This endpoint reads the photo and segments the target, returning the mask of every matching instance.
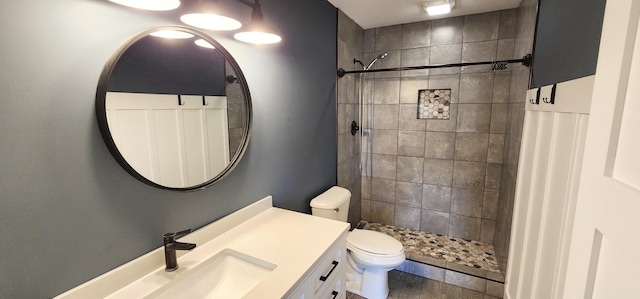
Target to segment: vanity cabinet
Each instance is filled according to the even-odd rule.
[[[344,232],[319,260],[314,269],[295,286],[292,294],[286,298],[293,299],[342,299],[346,298],[345,275],[347,259],[346,256],[346,232]]]

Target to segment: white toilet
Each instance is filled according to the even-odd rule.
[[[348,233],[346,242],[348,252],[347,256],[348,266],[346,270],[346,289],[350,292],[369,299],[382,299],[387,298],[389,292],[388,285],[388,272],[401,264],[405,259],[403,245],[397,240],[383,233],[367,230],[355,229]],[[349,205],[351,194],[348,190],[340,187],[335,186],[310,201],[313,215],[345,222],[347,221]]]

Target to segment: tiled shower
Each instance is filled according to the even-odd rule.
[[[521,129],[524,96],[528,82],[528,68],[513,64],[506,70],[492,71],[490,65],[464,67],[375,73],[363,75],[351,74],[338,79],[338,184],[352,191],[350,222],[356,223],[361,220],[420,230],[492,244],[506,256],[517,164],[517,131]],[[520,58],[531,51],[536,10],[527,9],[534,1],[527,1],[516,9],[376,28],[364,30],[340,11],[338,19],[338,66],[348,70],[362,69],[352,59],[360,59],[365,65],[384,51],[389,54],[374,64],[373,69]],[[448,118],[420,118],[419,92],[425,90],[448,90]],[[365,138],[349,133],[352,120],[360,121],[358,100],[361,95],[364,105],[361,125]]]

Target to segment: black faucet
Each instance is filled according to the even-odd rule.
[[[165,271],[169,272],[174,271],[179,268],[178,267],[176,255],[176,250],[190,250],[196,247],[196,244],[188,243],[184,243],[175,241],[175,239],[183,236],[191,232],[191,228],[186,230],[174,233],[167,233],[163,235],[164,242],[164,246],[165,258],[166,266]]]

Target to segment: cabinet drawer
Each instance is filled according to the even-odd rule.
[[[344,286],[345,280],[344,274],[339,276],[337,274],[332,281],[326,282],[314,298],[315,299],[346,299],[346,287]],[[343,272],[345,271],[345,267],[341,267],[340,271]]]
[[[293,293],[293,294],[286,298],[291,299],[307,299],[311,298],[311,293],[309,287],[309,280],[305,279],[297,288]]]
[[[334,277],[340,276],[344,276],[344,267],[346,263],[346,253],[345,244],[342,242],[338,242],[331,247],[329,251],[322,259],[322,260],[311,276],[311,285],[313,293],[318,293],[319,289],[328,282],[332,281]]]

